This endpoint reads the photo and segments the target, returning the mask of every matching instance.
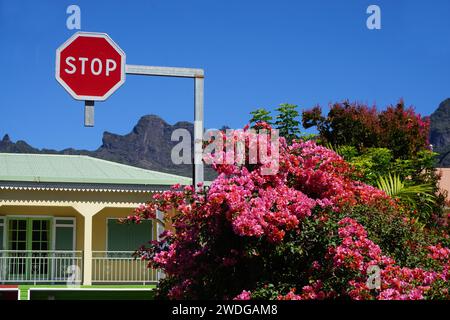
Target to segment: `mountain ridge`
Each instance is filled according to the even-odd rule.
[[[0,152],[5,153],[38,153],[80,155],[86,155],[101,159],[107,160],[138,167],[145,169],[192,177],[193,170],[191,165],[186,164],[176,165],[171,161],[171,151],[174,146],[180,142],[171,140],[172,132],[177,129],[187,129],[191,135],[191,148],[193,145],[193,123],[186,121],[179,121],[173,125],[169,124],[159,116],[152,114],[142,116],[129,133],[123,135],[117,134],[107,131],[103,132],[102,143],[96,150],[88,150],[68,148],[62,150],[46,149],[47,148],[39,149],[29,145],[26,141],[20,140],[13,142],[8,134],[5,134],[2,140],[0,140]],[[212,168],[205,167],[205,179],[209,180],[214,178],[216,175]]]
[[[450,167],[450,102],[450,98],[447,98],[439,104],[438,108],[430,115],[430,142],[432,145],[435,152],[439,153],[438,160],[438,167]]]

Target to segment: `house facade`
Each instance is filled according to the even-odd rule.
[[[138,225],[118,223],[118,219],[130,215],[133,209],[149,200],[152,194],[169,189],[171,185],[178,183],[184,185],[191,184],[190,178],[142,169],[85,156],[29,154],[0,154],[0,284],[44,283],[57,284],[125,284],[129,283],[142,284],[158,282],[158,272],[147,268],[146,262],[133,257],[134,250],[151,239],[156,239],[164,227],[163,214],[158,212],[158,219],[146,221]]]

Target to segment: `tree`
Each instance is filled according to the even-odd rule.
[[[305,128],[316,127],[319,132],[321,141],[335,145],[344,145],[355,146],[359,152],[371,147],[386,148],[392,151],[394,159],[413,159],[420,150],[430,149],[429,140],[429,119],[415,113],[412,107],[406,108],[402,99],[395,106],[389,106],[384,110],[379,112],[375,106],[370,107],[364,104],[344,102],[333,104],[326,116],[322,115],[321,107],[317,106],[310,110],[304,111],[302,115],[302,123]]]
[[[300,113],[297,110],[298,105],[289,104],[285,103],[280,105],[281,106],[275,110],[278,111],[278,114],[275,122],[275,126],[279,131],[280,136],[284,137],[289,143],[296,139],[300,138],[300,123],[297,119]]]
[[[251,124],[255,124],[258,122],[264,122],[270,125],[272,124],[272,121],[273,119],[271,115],[270,111],[268,111],[264,108],[259,108],[254,111],[253,111],[249,113],[253,116],[252,117],[250,121]]]
[[[307,129],[315,126],[319,132],[321,140],[325,143],[329,143],[333,145],[345,145],[354,146],[361,150],[365,148],[378,146],[379,130],[379,126],[377,120],[377,112],[375,107],[370,108],[366,105],[350,104],[347,100],[342,103],[336,103],[331,106],[327,116],[322,116],[321,108],[317,106],[310,110],[304,111],[302,115],[302,120],[303,126]]]

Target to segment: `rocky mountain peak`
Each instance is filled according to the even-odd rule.
[[[191,122],[181,121],[171,125],[157,115],[145,115],[139,119],[137,123],[128,134],[122,135],[105,131],[102,138],[102,144],[96,151],[78,150],[70,148],[60,151],[45,149],[37,149],[32,147],[23,141],[12,142],[7,134],[0,141],[0,152],[23,153],[45,153],[68,154],[81,154],[152,170],[171,173],[186,176],[192,176],[192,165],[174,165],[171,159],[171,151],[174,145],[178,143],[171,141],[172,132],[176,129],[183,128],[193,133],[193,125]],[[206,169],[205,173],[206,179],[212,179],[216,174],[210,169]]]
[[[11,142],[10,138],[8,134],[5,134],[2,140],[3,143],[7,143]]]
[[[439,107],[431,114],[430,118],[431,122],[430,131],[430,142],[434,148],[440,149],[450,145],[450,98],[440,103]]]
[[[440,103],[437,109],[431,114],[430,118],[431,122],[430,129],[430,142],[433,146],[433,150],[439,154],[439,166],[450,166],[450,159],[449,155],[450,149],[450,98],[448,98]]]

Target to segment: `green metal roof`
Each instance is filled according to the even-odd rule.
[[[159,172],[148,170],[82,155],[61,155],[39,154],[22,154],[0,153],[0,181],[41,182],[68,183],[105,184],[111,184],[154,185],[191,184],[190,178]]]

